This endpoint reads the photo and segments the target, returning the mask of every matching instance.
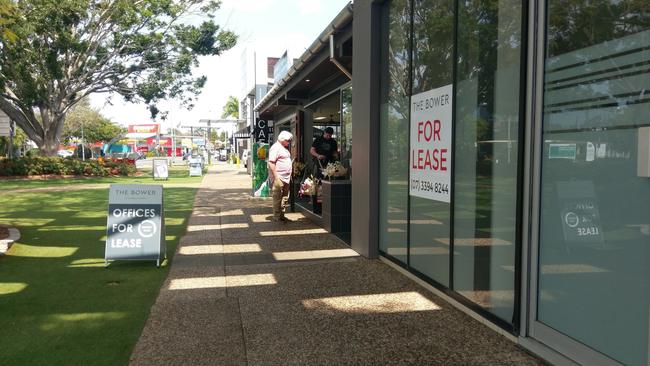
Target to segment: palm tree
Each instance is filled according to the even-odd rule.
[[[239,117],[239,102],[237,98],[233,96],[229,96],[227,101],[223,108],[223,112],[221,118],[228,118],[226,117],[232,116],[236,118],[237,120]]]

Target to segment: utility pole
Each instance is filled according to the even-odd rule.
[[[9,158],[13,158],[13,153],[14,148],[13,148],[15,132],[15,124],[13,120],[9,120],[9,137],[8,156]]]
[[[211,165],[211,150],[209,149],[207,149],[211,144],[210,140],[211,138],[211,123],[209,120],[207,123],[208,127],[207,130],[208,132],[206,142],[206,148],[208,154],[208,165]]]
[[[85,154],[84,137],[84,122],[82,121],[81,131],[81,135],[82,155],[82,161],[85,161]]]

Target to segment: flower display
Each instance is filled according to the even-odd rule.
[[[316,194],[317,193],[318,181],[312,176],[311,176],[307,178],[301,183],[300,188],[298,193],[301,197],[304,196],[311,196]]]
[[[328,177],[326,178],[338,177],[342,177],[346,175],[347,173],[347,169],[338,161],[332,163],[331,162],[327,164],[327,165],[323,170],[323,176]]]
[[[295,178],[299,178],[302,176],[305,166],[305,164],[301,162],[297,161],[294,161],[293,164],[293,177]]]

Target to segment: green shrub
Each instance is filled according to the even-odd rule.
[[[137,171],[134,162],[129,160],[93,160],[81,161],[77,159],[73,159],[54,157],[18,157],[9,159],[0,159],[0,176],[18,176],[41,175],[51,174],[54,175],[74,175],[97,176],[120,175],[132,175]]]

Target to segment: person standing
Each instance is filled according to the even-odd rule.
[[[326,167],[328,163],[333,161],[338,158],[338,145],[336,141],[332,136],[334,131],[332,127],[328,127],[324,129],[324,134],[313,141],[310,153],[314,158],[315,171],[318,172],[317,178],[322,178],[322,173],[321,169]]]
[[[267,164],[269,169],[270,176],[273,183],[272,187],[273,209],[273,221],[291,221],[284,216],[289,194],[289,187],[292,171],[292,163],[291,154],[288,148],[293,136],[289,131],[283,131],[278,135],[277,142],[273,144],[269,151],[269,156]]]

